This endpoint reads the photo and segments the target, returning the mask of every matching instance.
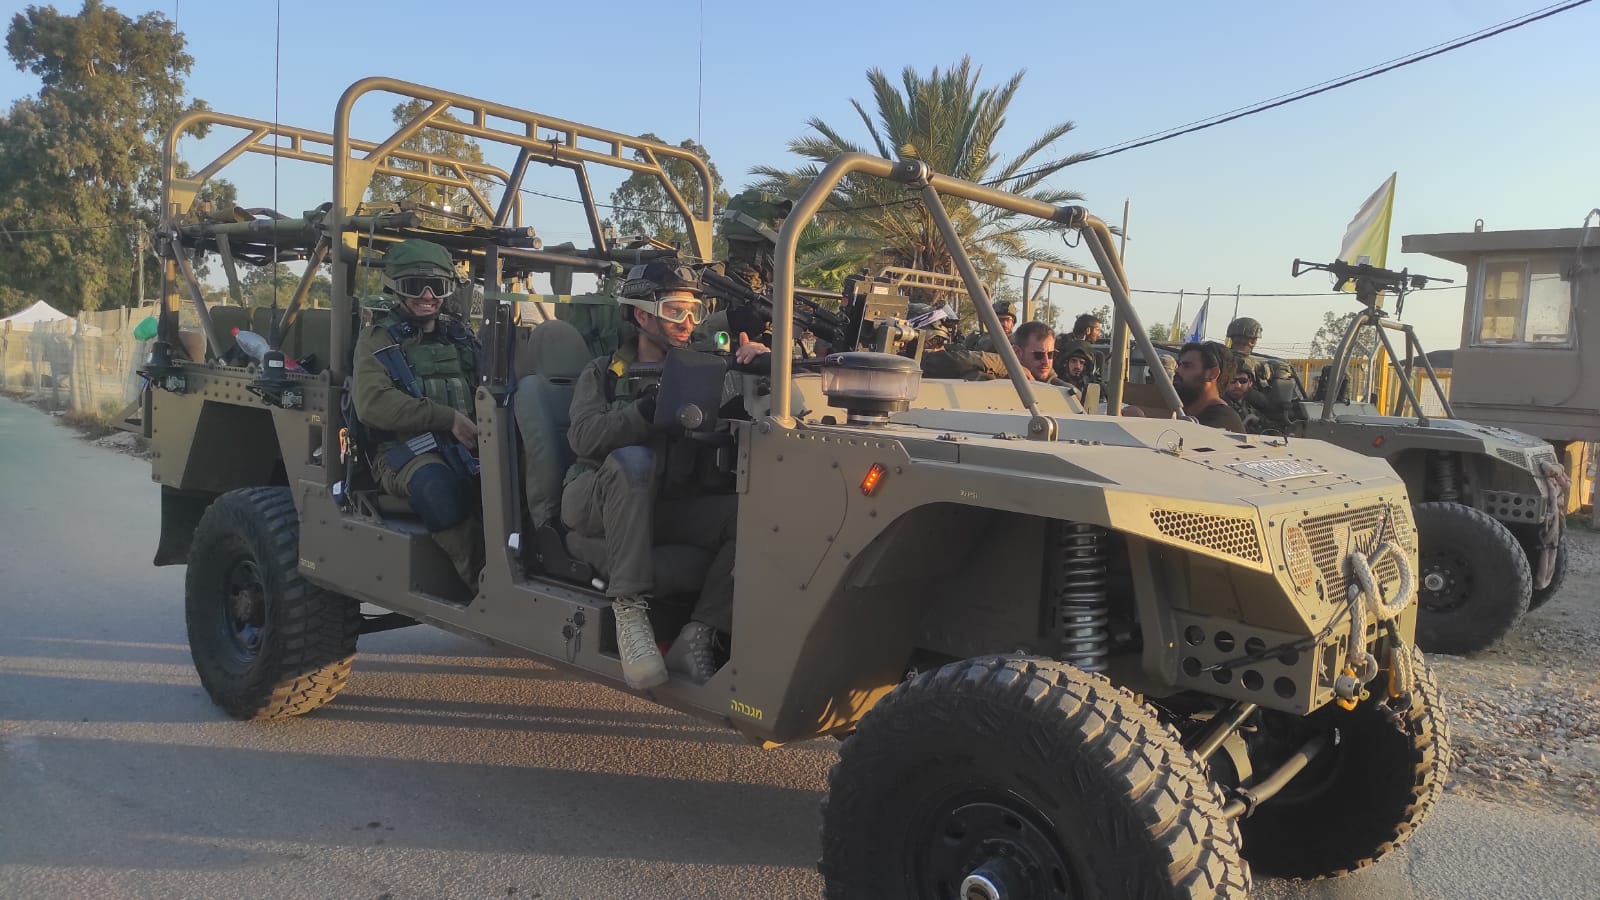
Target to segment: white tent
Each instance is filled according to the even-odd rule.
[[[70,317],[52,307],[44,301],[38,301],[32,305],[8,317],[0,319],[0,324],[10,324],[14,326],[30,326],[34,324],[68,319]]]

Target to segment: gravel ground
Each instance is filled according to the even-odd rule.
[[[1566,583],[1547,605],[1530,613],[1520,626],[1497,646],[1470,657],[1430,656],[1447,698],[1454,736],[1455,763],[1450,790],[1494,799],[1567,808],[1591,814],[1600,806],[1600,633],[1600,534],[1577,524],[1568,533],[1569,570]]]

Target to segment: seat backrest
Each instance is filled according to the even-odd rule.
[[[513,407],[527,463],[525,467],[525,492],[532,523],[537,528],[557,519],[564,477],[575,458],[567,440],[571,404],[576,378],[592,357],[582,334],[573,325],[556,319],[535,326],[524,341],[519,339],[516,357],[517,386]]]

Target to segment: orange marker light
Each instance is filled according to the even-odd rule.
[[[1373,447],[1381,447],[1385,442],[1385,438],[1382,436],[1378,437],[1373,440]]]
[[[866,496],[871,496],[883,480],[886,470],[882,464],[873,463],[860,483],[861,492]]]

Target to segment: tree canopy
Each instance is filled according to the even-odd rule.
[[[469,190],[398,176],[375,175],[369,189],[371,199],[381,201],[411,201],[446,212],[470,217],[473,221],[486,222],[491,218],[484,214]],[[401,143],[399,149],[428,154],[467,163],[482,164],[484,160],[482,149],[474,138],[450,131],[426,126]],[[420,99],[413,99],[396,105],[391,111],[395,125],[401,125],[411,121],[426,111],[430,104]],[[482,196],[492,203],[497,202],[497,194],[504,186],[489,178],[469,175],[468,179]],[[395,162],[395,167],[422,170],[421,165],[401,160]],[[446,111],[440,117],[451,117]]]
[[[0,121],[0,271],[7,272],[7,291],[0,294],[0,311],[30,298],[44,299],[66,313],[137,302],[143,290],[134,284],[140,235],[156,225],[163,138],[176,118],[201,104],[185,100],[184,80],[194,62],[173,22],[155,11],[132,20],[98,0],[86,0],[78,15],[66,15],[49,6],[30,6],[13,16],[6,34],[6,52],[17,68],[40,79],[39,93],[15,101]],[[146,266],[148,280],[156,277],[155,266]]]
[[[1335,354],[1341,341],[1351,322],[1362,314],[1357,310],[1340,315],[1332,311],[1325,311],[1323,324],[1319,327],[1312,339],[1309,356],[1315,359],[1326,358],[1331,359]],[[1357,335],[1356,344],[1351,358],[1366,358],[1376,349],[1377,341],[1376,334],[1369,328],[1365,328]]]
[[[690,241],[685,220],[654,173],[634,172],[610,194],[612,208],[609,222],[621,237],[642,236],[687,249]],[[669,180],[690,208],[694,209],[703,201],[704,187],[691,163],[672,157],[663,157],[659,161]],[[693,153],[705,162],[712,177],[712,209],[721,209],[729,201],[729,194],[723,187],[722,178],[706,149],[694,140],[686,139],[676,146]],[[639,138],[665,144],[656,134],[644,133]],[[723,257],[719,227],[717,243],[719,247],[713,250],[713,257]],[[635,160],[645,161],[644,155],[636,151]]]
[[[1076,192],[1044,186],[1045,179],[1083,157],[1081,153],[1046,158],[1075,125],[1069,121],[1049,126],[1008,159],[996,151],[1010,106],[1022,83],[1024,72],[1018,72],[997,87],[982,87],[982,69],[965,58],[947,70],[936,68],[925,75],[907,66],[898,85],[876,67],[866,73],[873,96],[873,110],[858,100],[851,101],[867,132],[868,144],[849,139],[842,130],[816,117],[807,122],[812,133],[789,142],[789,151],[811,162],[792,169],[756,167],[763,188],[797,197],[829,161],[847,152],[866,152],[892,159],[919,159],[935,172],[974,182],[993,182],[1012,192],[1055,205],[1082,199]],[[827,200],[819,218],[835,230],[823,268],[849,268],[876,259],[884,263],[953,274],[953,259],[927,210],[902,186],[882,179],[848,177]],[[944,204],[966,248],[980,269],[998,276],[1006,260],[1039,259],[1062,261],[1057,254],[1028,247],[1029,237],[1061,233],[1062,225],[947,198]]]

